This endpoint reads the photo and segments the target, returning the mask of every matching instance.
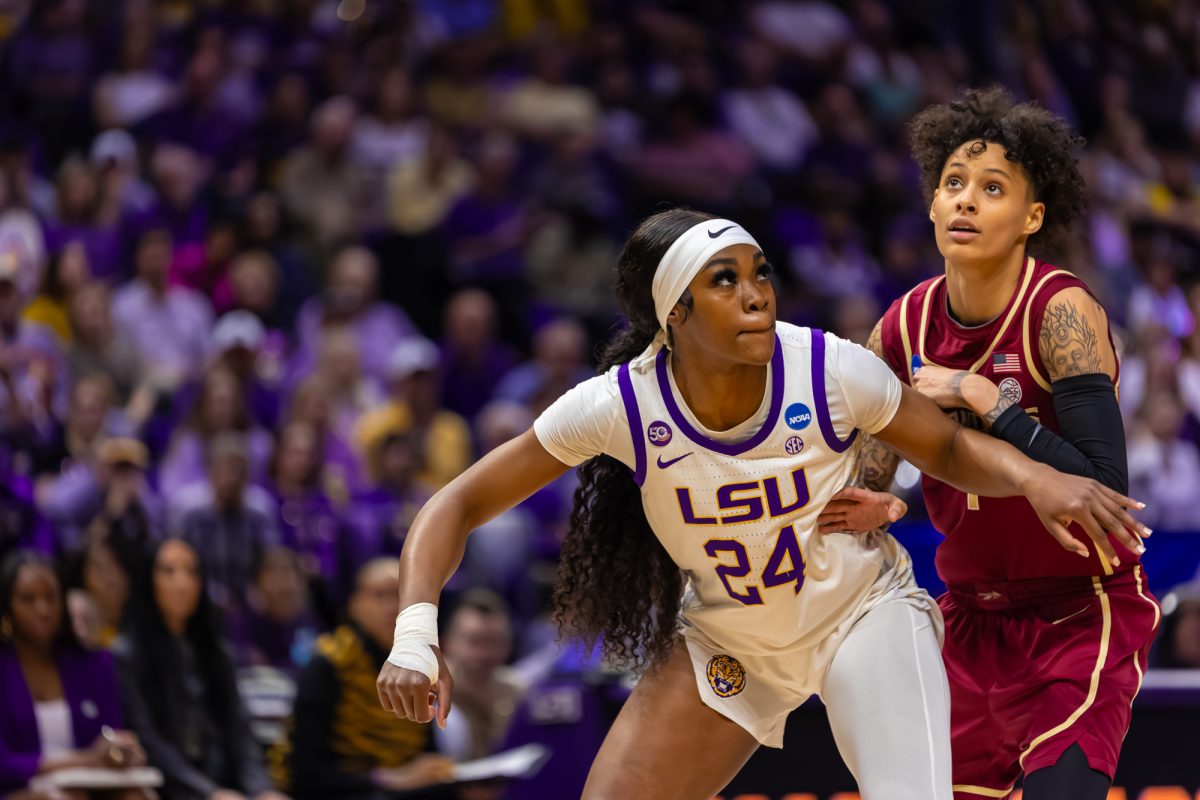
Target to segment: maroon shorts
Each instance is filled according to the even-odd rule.
[[[944,656],[950,687],[954,798],[1006,798],[1020,775],[1055,764],[1072,743],[1080,745],[1091,767],[1112,777],[1130,720],[1132,701],[1140,688],[1153,636],[1161,617],[1158,603],[1149,592],[1140,566],[1106,577],[954,585],[938,600],[946,621]]]

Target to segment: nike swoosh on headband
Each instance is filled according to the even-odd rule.
[[[708,236],[713,239],[717,238],[727,231],[738,226],[732,225],[721,229],[715,232],[711,231],[707,231]]]

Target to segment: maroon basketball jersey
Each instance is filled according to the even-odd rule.
[[[1028,257],[1017,288],[1004,311],[992,322],[976,327],[964,327],[949,316],[945,275],[925,281],[894,302],[884,316],[881,329],[885,359],[897,376],[910,385],[912,357],[919,354],[923,363],[973,371],[996,383],[1004,395],[1019,404],[1049,430],[1060,433],[1053,404],[1050,380],[1040,358],[1038,343],[1046,305],[1058,292],[1071,287],[1088,288],[1071,273]],[[1070,531],[1088,546],[1092,556],[1086,559],[1064,550],[1048,532],[1024,497],[992,498],[969,495],[926,475],[921,482],[930,519],[945,538],[936,552],[938,574],[948,583],[1112,574],[1112,565],[1099,556],[1087,533],[1077,524]],[[953,415],[963,424],[983,430],[982,422],[971,411],[957,410]],[[1137,555],[1113,541],[1123,569],[1137,563]]]

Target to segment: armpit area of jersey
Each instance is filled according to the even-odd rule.
[[[1089,374],[1062,379],[1052,384],[1054,406],[1062,435],[1055,434],[1034,420],[1020,406],[1014,405],[1003,412],[992,427],[993,434],[1015,446],[1030,458],[1053,467],[1062,472],[1089,477],[1117,491],[1125,493],[1128,487],[1128,471],[1122,419],[1111,379],[1105,374]]]

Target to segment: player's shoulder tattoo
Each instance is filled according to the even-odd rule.
[[[867,349],[880,358],[884,358],[882,339],[882,333],[883,319],[881,318],[876,324],[872,330],[865,345]]]
[[[1039,352],[1042,362],[1052,381],[1084,374],[1105,373],[1106,356],[1111,350],[1105,331],[1107,321],[1103,309],[1094,299],[1082,292],[1067,291],[1058,296],[1046,307],[1039,338]]]

